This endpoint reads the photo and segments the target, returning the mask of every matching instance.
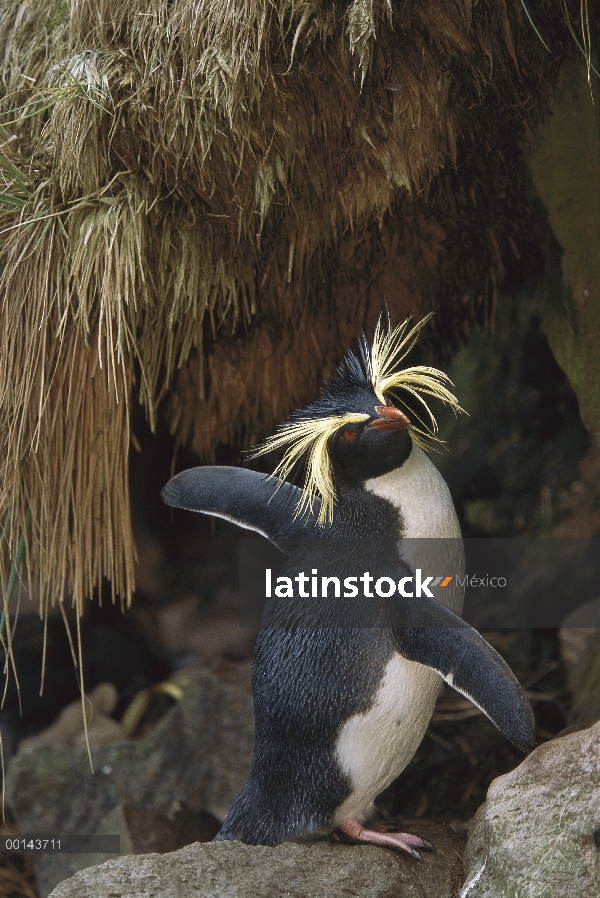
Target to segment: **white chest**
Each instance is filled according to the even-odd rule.
[[[461,538],[460,527],[448,487],[440,473],[420,447],[413,443],[410,455],[401,467],[382,476],[368,480],[365,485],[366,489],[387,500],[400,510],[404,524],[403,535],[406,539],[427,538]]]
[[[445,587],[434,588],[433,593],[436,599],[456,613],[461,613],[464,596],[464,587],[459,586],[458,578],[464,583],[465,559],[460,527],[449,490],[442,476],[427,456],[417,445],[413,444],[411,454],[401,467],[389,473],[367,481],[365,485],[366,489],[386,500],[399,511],[403,525],[399,544],[400,554],[412,571],[420,568],[424,576],[443,577],[452,576],[452,581]]]
[[[374,799],[398,776],[413,757],[426,731],[439,691],[441,680],[437,674],[417,663],[407,660],[396,653],[388,663],[373,706],[364,714],[355,716],[346,722],[339,735],[336,747],[336,756],[342,770],[349,776],[353,792],[337,811],[336,824],[350,815],[365,820],[371,812]]]

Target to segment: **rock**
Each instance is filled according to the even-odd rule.
[[[21,833],[50,834],[120,834],[122,851],[169,851],[201,838],[211,839],[245,780],[250,763],[254,726],[251,694],[223,684],[201,667],[189,671],[189,681],[182,697],[147,735],[136,741],[124,739],[92,748],[95,773],[91,772],[85,747],[60,745],[26,746],[11,759],[7,780],[7,800]],[[33,862],[42,897],[58,883],[89,863],[98,863],[102,858],[73,854],[49,854],[36,856]]]
[[[569,684],[573,697],[568,719],[569,727],[580,728],[589,726],[600,717],[600,596],[582,605],[563,620],[559,633],[561,653],[567,668]]]
[[[462,875],[461,842],[448,828],[440,824],[424,823],[418,825],[418,833],[436,842],[437,852],[427,856],[422,864],[384,848],[369,846],[332,845],[324,841],[309,845],[287,843],[277,847],[249,846],[239,842],[222,842],[191,845],[170,854],[120,858],[80,872],[54,889],[50,898],[196,898],[317,898],[445,898],[456,898]]]
[[[569,726],[581,729],[589,726],[600,718],[600,631],[589,641],[587,649],[577,670],[577,674],[572,689],[573,694],[572,703],[567,722]]]
[[[545,251],[545,286],[539,293],[539,310],[555,358],[568,377],[577,396],[582,420],[591,433],[600,435],[600,355],[597,350],[597,336],[600,325],[600,157],[598,150],[600,131],[600,109],[591,99],[584,56],[574,52],[562,66],[555,95],[543,124],[537,130],[535,144],[528,157],[534,184],[546,209],[555,240]]]
[[[86,697],[88,701],[87,708],[88,739],[91,746],[107,744],[123,737],[124,734],[119,724],[109,716],[114,711],[119,699],[118,691],[112,683],[105,682],[100,684]],[[64,708],[55,722],[36,736],[23,739],[20,743],[20,748],[38,748],[44,745],[62,744],[69,745],[85,745],[84,725],[81,701],[77,700],[71,703]]]
[[[537,898],[542,895],[554,898],[597,898],[600,894],[600,855],[595,846],[594,833],[600,825],[600,722],[592,727],[554,740],[540,746],[515,770],[494,780],[489,788],[486,802],[478,811],[471,825],[465,859],[466,878],[460,898]]]
[[[600,630],[600,596],[581,605],[562,620],[559,632],[559,636],[561,655],[566,665],[569,683],[571,689],[577,677],[577,672],[584,657]]]

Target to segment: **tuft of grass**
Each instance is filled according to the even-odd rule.
[[[567,0],[558,0],[571,37],[586,61],[588,80],[591,88],[591,72],[600,77],[600,74],[593,64],[592,59],[593,52],[589,13],[589,0],[580,0],[579,11],[579,24],[581,31],[581,43],[573,27],[572,17],[567,4]],[[525,0],[521,0],[521,5],[534,32],[547,51],[552,52],[536,27]]]
[[[14,142],[14,137],[8,137],[0,124],[0,231],[4,223],[8,224],[14,220],[14,213],[23,209],[31,198],[33,193],[32,185],[29,179],[18,166],[19,161],[11,146]]]
[[[11,567],[8,580],[5,589],[3,589],[4,607],[0,616],[0,640],[2,638],[9,610],[10,604],[19,573],[25,549],[26,532],[20,535],[14,560]],[[0,540],[0,548],[1,546],[8,526],[9,516],[7,515]],[[31,525],[31,510],[28,509],[25,522],[27,531]]]
[[[128,495],[129,403],[139,398],[153,427],[162,402],[171,428],[207,459],[219,443],[253,442],[307,398],[364,322],[379,311],[371,309],[371,287],[388,257],[406,273],[391,307],[400,318],[414,306],[424,313],[440,298],[462,319],[465,292],[491,316],[504,269],[494,230],[486,225],[485,252],[462,276],[463,291],[451,289],[434,274],[446,240],[444,228],[427,220],[425,199],[441,191],[451,219],[466,220],[465,203],[448,173],[456,160],[459,139],[470,138],[471,112],[491,94],[534,124],[547,99],[546,56],[510,4],[469,4],[426,0],[403,11],[386,0],[243,0],[227,3],[210,0],[77,0],[0,0],[0,175],[4,189],[0,209],[0,520],[12,509],[5,540],[13,559],[24,532],[26,566],[40,589],[42,609],[70,594],[78,612],[106,577],[125,603],[132,599],[134,550]],[[331,294],[332,274],[352,268],[353,258],[339,258],[342,244],[364,253],[368,244],[375,275]],[[383,245],[382,224],[400,202],[407,223],[402,237],[413,255]]]
[[[565,20],[571,36],[586,61],[588,78],[588,82],[591,88],[591,72],[600,78],[600,73],[595,67],[592,62],[592,57],[593,51],[589,18],[589,4],[588,0],[581,0],[580,7],[580,23],[582,42],[581,44],[573,27],[572,18],[567,5],[567,0],[561,0],[562,9]]]
[[[47,20],[47,27],[49,31],[52,31],[67,21],[69,12],[69,4],[68,0],[58,0],[58,2],[54,8],[50,13]]]

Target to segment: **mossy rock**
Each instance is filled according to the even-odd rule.
[[[585,60],[574,54],[562,67],[551,113],[539,130],[529,160],[534,185],[546,208],[552,232],[546,247],[546,279],[540,298],[540,309],[549,341],[556,359],[568,376],[578,398],[582,420],[592,433],[600,435],[600,355],[597,344],[600,327],[600,104],[592,99],[592,91],[598,94],[598,79],[592,72],[590,85]]]

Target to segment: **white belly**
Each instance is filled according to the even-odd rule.
[[[373,801],[402,771],[413,757],[426,731],[439,692],[441,681],[439,675],[424,666],[395,654],[388,663],[372,708],[364,714],[349,719],[341,730],[336,747],[336,756],[342,770],[349,776],[353,792],[337,811],[335,823],[339,823],[350,815],[363,821],[371,814]]]
[[[343,771],[350,777],[353,793],[337,810],[335,823],[353,815],[363,821],[372,813],[374,799],[399,775],[413,757],[427,729],[442,682],[440,676],[424,666],[395,654],[388,663],[372,708],[367,713],[350,718],[341,730],[336,747],[336,756]],[[399,469],[366,482],[365,488],[387,500],[399,510],[403,524],[399,551],[411,569],[421,568],[424,576],[453,576],[452,584],[432,589],[435,598],[458,614],[462,609],[464,589],[458,586],[457,577],[464,578],[464,551],[459,523],[447,485],[437,469],[417,445],[413,444],[410,456]]]

